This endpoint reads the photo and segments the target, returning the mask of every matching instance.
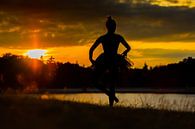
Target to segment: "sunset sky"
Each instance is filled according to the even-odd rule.
[[[117,22],[117,33],[122,34],[132,48],[132,50],[128,56],[134,63],[136,67],[142,67],[145,62],[150,66],[163,65],[169,63],[177,62],[188,56],[195,57],[195,0],[0,0],[0,54],[6,53],[10,52],[14,54],[24,55],[28,55],[33,49],[40,50],[44,53],[44,60],[52,56],[54,57],[56,61],[78,63],[82,65],[89,66],[90,64],[88,57],[89,49],[90,47],[98,37],[106,32],[105,25],[106,17],[112,15]],[[96,56],[103,51],[100,46],[95,53]],[[119,52],[120,52],[124,49],[121,45]]]

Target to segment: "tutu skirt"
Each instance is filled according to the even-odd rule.
[[[125,69],[129,69],[132,65],[131,61],[128,58],[118,54],[115,56],[110,58],[110,57],[105,56],[105,54],[103,53],[100,55],[99,55],[95,61],[95,62],[93,66],[94,69],[97,70],[115,69],[123,70]]]

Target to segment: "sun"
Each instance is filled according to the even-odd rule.
[[[38,59],[40,59],[41,56],[45,56],[47,51],[48,50],[38,49],[32,49],[34,50],[30,50],[25,54],[31,58]]]

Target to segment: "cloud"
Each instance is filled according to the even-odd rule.
[[[11,0],[0,0],[0,45],[5,46],[16,45],[14,46],[32,47],[33,44],[32,35],[36,35],[39,40],[39,47],[82,45],[91,43],[101,34],[105,33],[104,23],[105,25],[105,17],[112,14],[118,23],[118,32],[124,35],[127,40],[157,42],[161,41],[165,42],[176,41],[190,42],[195,41],[195,16],[195,8],[192,8],[180,6],[174,7],[175,6],[166,7],[155,5],[153,4],[153,0],[91,0],[73,0],[69,1],[61,0]],[[168,2],[177,2],[172,0]]]

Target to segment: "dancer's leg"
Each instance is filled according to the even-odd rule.
[[[110,76],[111,78],[110,83],[111,81],[110,85],[111,84],[109,88],[110,92],[110,97],[111,95],[110,99],[112,99],[116,102],[119,102],[119,100],[116,96],[115,93],[115,89],[118,83],[118,72],[117,68],[113,68],[111,71],[111,75]],[[112,101],[111,102],[112,104]]]
[[[104,71],[100,69],[96,70],[95,69],[93,76],[94,74],[93,80],[94,86],[98,89],[104,93],[108,96],[110,96],[110,91],[107,89],[106,89],[105,85],[104,87],[102,82],[101,82],[103,77],[103,73]]]

